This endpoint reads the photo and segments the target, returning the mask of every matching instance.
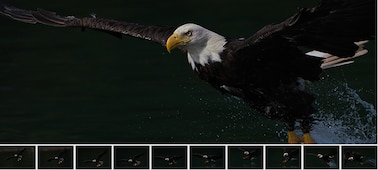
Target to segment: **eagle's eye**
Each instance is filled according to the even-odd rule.
[[[184,33],[185,35],[189,37],[192,36],[192,31],[188,31]]]

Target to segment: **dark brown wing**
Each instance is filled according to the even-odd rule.
[[[162,156],[154,156],[154,158],[158,159],[165,160],[166,157]]]
[[[318,154],[312,153],[311,153],[306,153],[306,155],[316,156],[317,158]]]
[[[136,155],[132,158],[135,160],[138,159],[146,153],[140,153]]]
[[[335,149],[326,154],[329,156],[334,157],[336,154],[337,156],[337,150]]]
[[[123,22],[111,19],[93,18],[77,18],[73,16],[60,16],[53,12],[41,9],[34,11],[26,10],[11,6],[7,5],[0,1],[0,14],[4,15],[15,20],[27,23],[36,24],[37,23],[55,27],[75,27],[88,28],[92,29],[106,32],[114,34],[125,35],[148,40],[156,42],[161,44],[165,46],[167,38],[172,34],[175,29],[174,27],[160,26],[149,26],[141,25],[134,23]]]
[[[210,160],[211,159],[215,159],[213,160],[217,159],[220,159],[224,156],[218,155],[209,155]]]
[[[178,156],[174,155],[176,156],[171,156],[171,159],[178,160],[184,158],[184,156]]]
[[[92,160],[85,160],[82,162],[87,163],[92,163]]]
[[[17,155],[19,155],[23,153],[26,149],[27,148],[24,148],[18,152]]]
[[[13,158],[17,158],[13,156],[8,157],[6,160],[9,160]]]
[[[99,161],[103,155],[104,155],[109,151],[107,150],[103,151],[100,155],[97,156],[96,160]]]
[[[59,153],[58,157],[60,157],[66,153],[67,151],[67,149],[64,149],[63,151]]]
[[[118,160],[116,161],[118,162],[128,162],[128,159],[120,159]]]
[[[47,160],[49,162],[56,160],[58,160],[54,158],[56,157],[52,157]]]
[[[244,152],[247,151],[249,151],[243,148],[237,148],[239,150]]]
[[[307,48],[310,50],[315,50],[332,54],[341,57],[350,57],[354,55],[358,47],[354,42],[372,39],[375,37],[375,18],[376,8],[375,0],[322,0],[319,5],[313,8],[303,8],[296,14],[284,21],[278,24],[265,26],[245,41],[245,45],[239,49],[247,48],[262,43],[266,45],[272,44],[272,42],[281,41],[279,42],[289,44],[292,46],[302,46]]]

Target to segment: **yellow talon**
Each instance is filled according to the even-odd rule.
[[[302,143],[304,140],[302,138],[298,137],[294,131],[288,131],[288,143],[291,144],[295,144]]]
[[[311,137],[310,133],[304,133],[303,138],[304,139],[303,142],[305,144],[315,144],[316,143],[314,139]]]

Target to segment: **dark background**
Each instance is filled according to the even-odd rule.
[[[78,28],[56,28],[45,26],[20,23],[0,16],[0,142],[5,143],[169,143],[205,143],[285,143],[287,138],[285,130],[281,123],[269,120],[256,114],[238,100],[221,94],[204,82],[200,81],[191,70],[186,55],[177,50],[168,55],[164,46],[150,42],[128,37],[121,40],[107,34],[90,30],[83,32]],[[264,0],[248,1],[198,1],[125,1],[121,0],[105,1],[80,1],[14,0],[9,2],[18,7],[28,9],[42,8],[54,11],[61,15],[74,15],[78,17],[87,17],[94,12],[98,18],[110,18],[149,25],[168,25],[177,26],[189,22],[194,22],[218,33],[230,37],[248,37],[265,25],[282,21],[292,15],[301,7],[312,7],[318,2],[314,0],[303,1],[299,0],[285,1]],[[311,90],[319,97],[315,104],[319,111],[315,116],[320,120],[314,128],[313,135],[319,143],[376,143],[376,63],[375,40],[366,46],[371,52],[351,65],[325,71],[320,82],[311,85]]]

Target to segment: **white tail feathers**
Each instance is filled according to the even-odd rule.
[[[367,51],[369,50],[364,49],[364,44],[365,44],[369,41],[362,41],[358,42],[355,42],[355,44],[359,46],[359,48],[356,52],[354,56],[344,58],[336,56],[326,53],[318,51],[313,51],[306,53],[306,55],[323,58],[323,62],[321,66],[322,69],[327,69],[331,68],[345,65],[350,64],[354,62],[352,59],[363,55],[369,52]]]

